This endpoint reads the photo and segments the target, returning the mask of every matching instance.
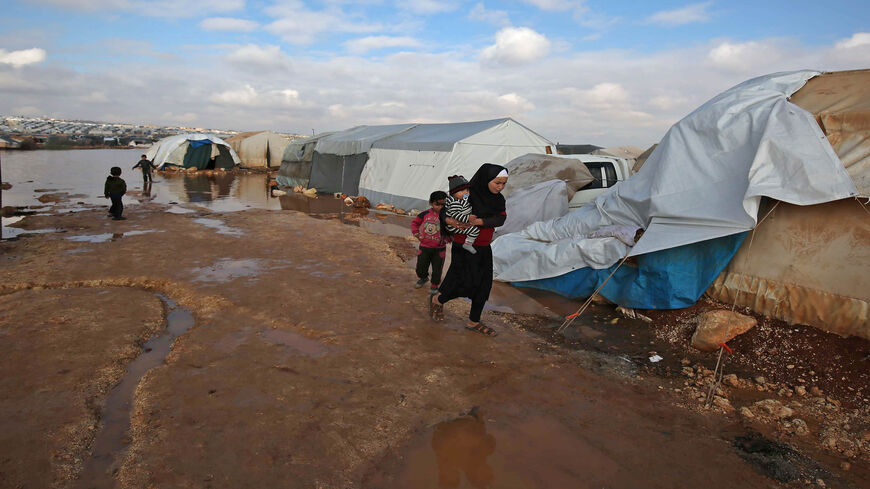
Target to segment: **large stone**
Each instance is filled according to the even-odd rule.
[[[755,326],[757,322],[754,318],[726,310],[716,310],[701,314],[698,319],[698,325],[690,344],[695,348],[704,351],[714,351],[720,348],[720,345],[745,332]]]
[[[778,401],[774,399],[767,399],[753,403],[753,406],[761,411],[776,418],[786,418],[793,415],[793,410],[790,408],[783,405]]]

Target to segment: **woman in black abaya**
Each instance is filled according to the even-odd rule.
[[[495,228],[504,224],[506,218],[505,200],[501,193],[508,179],[507,170],[502,166],[486,163],[481,166],[470,181],[470,200],[472,207],[472,215],[469,219],[469,224],[480,227],[480,233],[474,243],[476,254],[471,254],[460,245],[465,242],[465,234],[454,234],[451,249],[451,264],[439,288],[439,293],[430,297],[429,308],[431,317],[436,320],[443,320],[443,304],[457,297],[468,297],[472,302],[467,329],[489,336],[495,336],[498,332],[480,322],[480,316],[491,291],[493,272],[492,250],[490,246]],[[460,228],[461,224],[451,220],[449,224]]]

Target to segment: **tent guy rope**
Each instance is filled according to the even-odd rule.
[[[589,305],[593,299],[609,280],[628,258],[631,250],[630,248],[625,256],[614,269],[610,274],[602,283],[589,297],[577,312],[566,317],[566,319],[559,328],[555,332],[560,333],[572,324],[574,320],[582,314]]]
[[[713,374],[713,381],[710,386],[705,403],[705,407],[709,408],[712,404],[716,393],[724,377],[724,353],[727,349],[727,352],[733,354],[733,351],[723,342],[718,350],[717,361]],[[754,240],[755,232],[758,228],[776,209],[780,202],[778,199],[773,206],[761,220],[756,225],[752,230],[750,237],[750,241],[747,247],[747,268],[750,262],[752,245]],[[732,313],[735,311],[741,290],[738,289],[731,308]],[[731,323],[726,331],[726,337],[730,336]]]

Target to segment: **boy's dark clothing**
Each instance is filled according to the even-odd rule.
[[[418,278],[422,280],[427,278],[430,265],[432,269],[431,285],[434,289],[440,284],[443,265],[445,257],[447,237],[441,233],[441,223],[439,213],[431,208],[417,215],[412,222],[411,227],[412,233],[420,239],[420,244],[418,252],[416,271]]]
[[[109,175],[107,178],[104,188],[104,194],[106,197],[111,199],[112,204],[108,212],[113,215],[115,219],[121,219],[121,215],[123,211],[122,197],[126,192],[126,184],[124,180],[119,177]]]
[[[153,166],[152,162],[146,159],[141,159],[132,168],[134,169],[141,166],[143,177],[143,182],[152,182],[151,170]]]

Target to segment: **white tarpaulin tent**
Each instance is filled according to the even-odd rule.
[[[523,281],[554,277],[585,267],[600,269],[613,265],[628,253],[638,255],[732,235],[755,227],[762,195],[797,205],[809,205],[833,201],[857,195],[856,187],[811,113],[789,102],[787,98],[820,72],[798,71],[762,76],[737,85],[707,102],[671,128],[637,174],[598,197],[595,202],[554,220],[536,223],[520,232],[502,236],[493,242],[495,279],[505,281]],[[599,228],[611,225],[634,226],[646,230],[632,250],[615,238],[584,238]]]
[[[163,169],[167,164],[182,167],[196,167],[201,169],[205,168],[206,164],[210,159],[214,158],[218,168],[229,168],[240,163],[240,159],[230,145],[220,138],[214,135],[189,133],[167,137],[158,141],[147,150],[146,156],[157,169]]]
[[[469,180],[482,163],[504,164],[517,157],[529,153],[553,153],[556,147],[553,143],[510,118],[459,123],[429,124],[420,124],[398,134],[372,142],[368,160],[361,174],[359,185],[360,194],[365,196],[373,203],[383,202],[407,209],[421,209],[426,207],[431,191],[447,189],[447,177],[458,173]]]

